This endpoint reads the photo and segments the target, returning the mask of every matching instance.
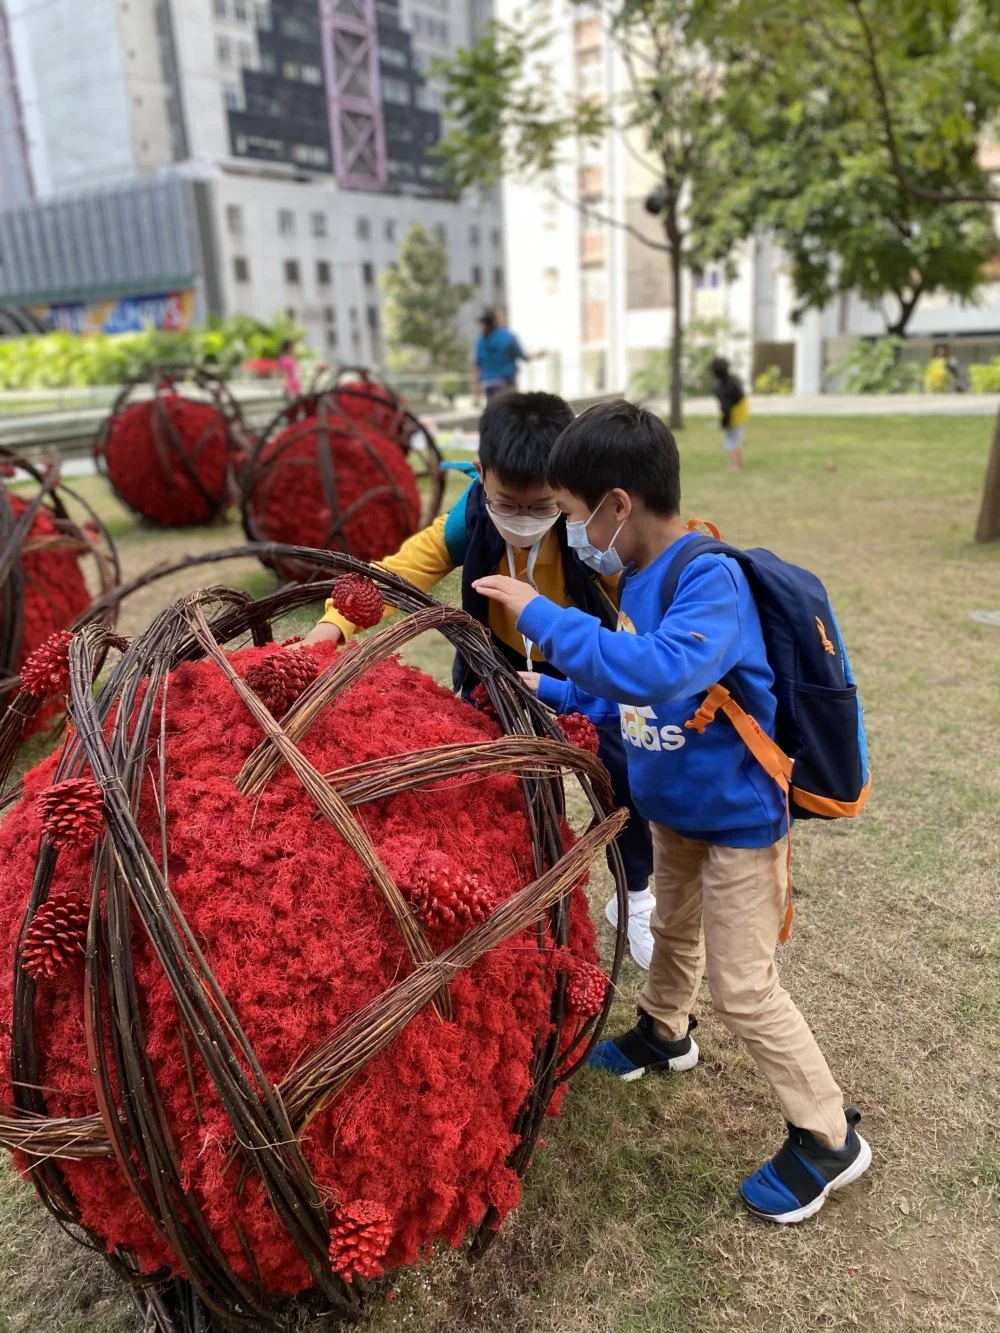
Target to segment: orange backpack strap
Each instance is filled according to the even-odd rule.
[[[761,728],[754,718],[744,711],[723,685],[717,683],[708,692],[692,719],[685,723],[685,728],[702,734],[720,710],[724,713],[756,760],[781,789],[785,796],[787,824],[787,882],[784,919],[779,934],[779,941],[784,944],[790,937],[793,913],[791,861],[792,854],[791,789],[791,778],[793,762]]]
[[[697,532],[704,528],[715,540],[721,540],[722,538],[720,529],[711,521],[701,517],[694,517],[688,520],[687,528],[689,532]]]

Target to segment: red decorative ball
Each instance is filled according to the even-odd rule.
[[[359,574],[351,574],[338,579],[334,586],[331,599],[334,607],[345,619],[360,630],[371,628],[381,622],[385,612],[385,603],[382,594],[377,586],[371,579]]]
[[[339,414],[327,398],[319,404],[320,415],[311,415],[285,426],[265,442],[244,474],[244,525],[251,539],[345,552],[365,561],[377,560],[395,551],[421,524],[421,507],[416,477],[402,450],[392,440]],[[317,572],[307,562],[281,561],[275,566],[283,579],[307,579]]]
[[[558,725],[567,741],[578,748],[596,755],[599,751],[600,743],[599,736],[596,728],[589,718],[580,713],[560,715],[557,720]]]
[[[224,414],[213,404],[187,399],[173,390],[159,393],[153,401],[133,403],[109,418],[97,448],[112,487],[127,506],[152,523],[171,528],[209,523],[227,506],[230,496],[230,430]]]
[[[89,908],[82,894],[72,889],[53,892],[39,909],[26,933],[22,953],[22,960],[26,971],[36,979],[51,978],[69,966],[74,959],[83,956],[87,936]]]
[[[338,408],[342,414],[356,421],[364,423],[372,430],[393,441],[401,447],[406,448],[415,427],[400,401],[391,390],[370,380],[363,379],[344,384],[336,390],[335,399]]]
[[[585,962],[578,962],[567,982],[566,999],[569,1012],[583,1018],[589,1018],[599,1013],[603,1007],[609,982],[608,978],[600,968]]]
[[[348,1281],[358,1278],[371,1280],[384,1275],[382,1262],[392,1241],[393,1231],[391,1215],[384,1205],[370,1200],[359,1200],[338,1206],[334,1212],[331,1226],[329,1256],[332,1269]]]
[[[366,867],[317,811],[287,763],[255,795],[243,795],[234,779],[262,739],[259,725],[211,660],[184,663],[171,673],[163,730],[169,890],[273,1087],[339,1027],[415,969],[398,927]],[[328,1201],[332,1264],[356,1277],[421,1261],[435,1244],[459,1245],[493,1205],[502,1217],[519,1201],[519,1178],[507,1165],[540,1044],[550,1032],[552,997],[568,957],[595,962],[594,933],[582,891],[570,896],[568,949],[533,927],[499,945],[449,983],[453,1021],[426,1007],[301,1129],[299,1146],[319,1198]],[[243,1280],[277,1297],[311,1287],[313,1278],[254,1169],[244,1172],[231,1121],[201,1058],[181,1036],[174,990],[133,906],[132,959],[149,1070],[188,1197],[195,1201],[222,1257]],[[515,776],[491,774],[470,783],[440,783],[357,806],[353,813],[398,886],[413,885],[422,870],[447,865],[456,905],[448,937],[427,936],[438,952],[463,935],[481,912],[480,889],[497,905],[536,877],[524,794]],[[301,751],[322,774],[405,752],[483,741],[484,719],[415,669],[389,659],[369,671],[320,715],[301,743]],[[70,782],[53,787],[55,756],[25,775],[23,799],[0,824],[0,956],[14,958],[32,888],[40,834],[64,829],[49,896],[90,884],[93,849],[69,834]],[[33,1038],[46,1113],[54,1117],[92,1116],[100,1105],[89,1062],[80,981],[70,970],[45,979],[34,998]],[[127,1247],[144,1273],[183,1270],[166,1237],[149,1221],[113,1156],[59,1161],[59,1171],[78,1206],[80,1221],[109,1247]],[[139,835],[160,863],[159,703],[150,727],[150,773],[144,774],[135,817]],[[14,969],[0,969],[0,1070],[9,1071]],[[236,650],[228,659],[240,676],[283,654],[271,647]],[[322,668],[335,658],[333,646],[321,643],[307,651]],[[100,1024],[110,1062],[113,1045],[110,1024]],[[574,1041],[580,1026],[570,1019],[563,1040]],[[0,1102],[15,1097],[0,1079]]]

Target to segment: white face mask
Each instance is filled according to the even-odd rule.
[[[585,521],[566,522],[567,544],[587,566],[603,577],[612,577],[622,572],[624,568],[621,558],[614,548],[614,544],[627,521],[623,519],[616,530],[608,549],[603,550],[591,543],[588,534],[588,526],[603,504],[608,495],[605,495]]]
[[[488,510],[492,522],[505,541],[514,547],[525,549],[535,546],[548,533],[558,520],[559,514],[546,518],[539,518],[527,514],[506,518],[500,518]]]

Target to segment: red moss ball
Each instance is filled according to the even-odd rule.
[[[342,1022],[413,969],[395,923],[358,859],[323,821],[286,765],[258,796],[242,796],[233,779],[262,737],[257,724],[211,662],[182,664],[170,678],[166,727],[168,854],[170,887],[273,1084]],[[516,1141],[511,1129],[530,1086],[530,1067],[537,1040],[548,1032],[557,969],[567,958],[550,939],[541,952],[533,928],[494,950],[450,984],[455,1021],[443,1022],[429,1005],[307,1126],[302,1149],[334,1228],[353,1218],[387,1220],[392,1235],[333,1235],[352,1263],[360,1256],[387,1268],[416,1263],[437,1241],[456,1246],[492,1204],[504,1215],[519,1202],[519,1182],[505,1162]],[[195,1114],[170,989],[135,919],[135,967],[148,1053],[184,1173],[228,1261],[246,1280],[255,1280],[239,1238],[242,1231],[267,1291],[292,1294],[310,1286],[310,1276],[253,1171],[241,1189],[241,1163],[226,1165],[234,1134],[205,1070],[194,1056],[201,1120]],[[437,785],[360,807],[355,811],[397,884],[411,886],[430,857],[472,877],[499,903],[534,878],[524,799],[515,778],[497,777]],[[371,671],[320,718],[300,747],[321,773],[390,754],[490,737],[492,724],[417,671],[390,659]],[[35,1004],[39,1075],[51,1116],[83,1116],[98,1109],[87,1061],[79,963],[40,981]],[[39,797],[53,782],[54,756],[26,775],[24,797],[0,827],[0,953],[0,1059],[9,1072],[13,959],[31,887],[41,825]],[[61,1164],[85,1224],[111,1246],[125,1245],[148,1273],[163,1263],[178,1272],[178,1260],[145,1217],[112,1158]],[[90,852],[70,846],[60,853],[51,892],[90,890]],[[577,960],[595,962],[594,935],[583,893],[577,889],[570,905],[570,950]],[[145,781],[138,826],[159,860],[159,823],[151,778]],[[469,923],[437,921],[427,936],[438,952],[459,939]],[[240,650],[231,659],[244,677],[277,649]],[[333,650],[323,644],[307,651],[325,666]],[[571,1041],[581,1024],[570,1017],[564,1039]]]
[[[49,512],[43,506],[37,512],[21,551],[21,565],[24,577],[24,598],[21,639],[16,666],[18,671],[29,656],[59,630],[67,629],[91,604],[91,596],[86,584],[79,551],[65,544],[52,544],[60,534]],[[37,712],[30,730],[35,730],[48,722],[63,706],[58,700]],[[28,507],[28,502],[18,495],[9,492],[7,499],[15,521]]]
[[[112,417],[101,447],[110,484],[127,506],[151,522],[168,528],[209,523],[226,506],[229,496],[230,436],[225,417],[213,406],[170,391],[161,393],[156,401],[134,403]]]
[[[288,426],[263,446],[254,464],[245,499],[247,525],[257,539],[345,552],[365,561],[377,560],[393,552],[419,528],[421,509],[416,477],[399,445],[361,423],[350,422],[331,413],[324,431],[315,415]],[[284,578],[308,577],[311,571],[282,563],[278,569]],[[325,478],[320,456],[328,438],[333,487]]]
[[[396,396],[384,386],[365,381],[356,381],[340,387],[334,395],[338,409],[346,416],[358,422],[364,423],[371,429],[405,447],[413,431],[413,423],[407,416]]]

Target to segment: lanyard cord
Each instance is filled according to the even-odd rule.
[[[526,572],[526,580],[537,592],[537,586],[534,579],[534,570],[540,547],[542,541],[538,541],[530,549],[528,557]],[[516,566],[513,546],[508,542],[506,546],[508,565],[511,578],[517,580]],[[526,668],[529,673],[533,671],[532,653],[534,645],[530,639],[522,635],[525,648],[526,660]]]

